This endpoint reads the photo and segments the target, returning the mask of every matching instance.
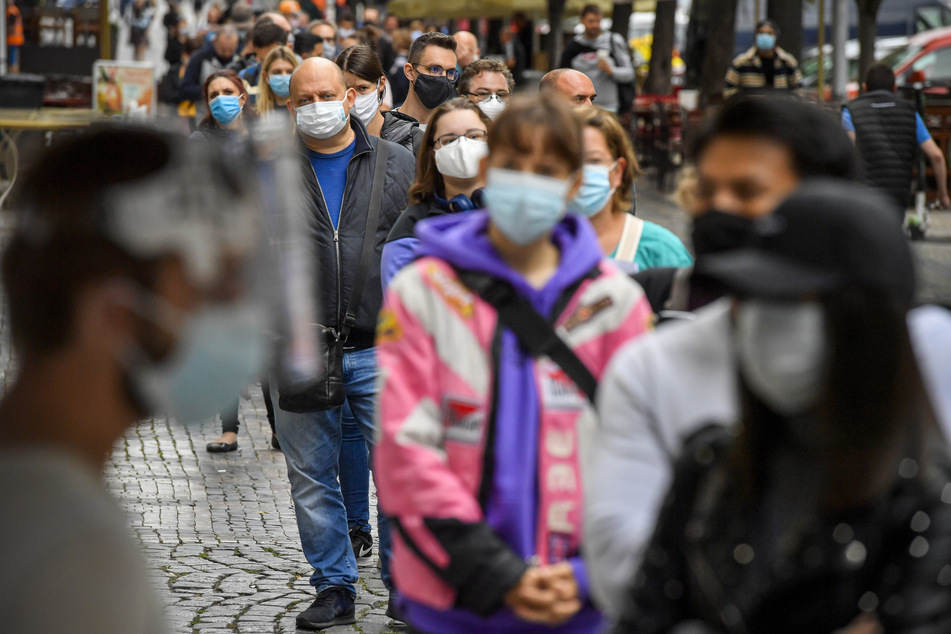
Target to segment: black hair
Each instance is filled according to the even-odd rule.
[[[768,26],[772,28],[778,38],[780,34],[780,30],[777,23],[771,19],[763,19],[758,21],[755,28],[754,33],[760,31],[758,30],[764,26]]]
[[[336,60],[337,65],[345,72],[349,72],[366,81],[377,82],[385,73],[377,55],[369,44],[359,44],[343,50],[338,56]]]
[[[252,45],[257,48],[262,48],[276,44],[280,46],[286,45],[288,37],[288,33],[282,28],[271,21],[255,24],[251,34]]]
[[[295,38],[293,51],[299,56],[305,53],[310,53],[317,44],[322,44],[324,40],[321,36],[307,32],[296,34]]]
[[[762,96],[741,96],[730,100],[717,112],[705,120],[700,129],[690,140],[688,145],[689,153],[694,162],[698,162],[706,150],[715,139],[726,136],[766,139],[784,147],[790,152],[794,170],[801,179],[820,176],[856,179],[859,173],[857,158],[853,144],[833,113],[794,97],[770,94]]]
[[[865,78],[866,87],[868,91],[885,90],[892,91],[895,87],[895,76],[893,70],[886,64],[882,63],[878,63],[871,66],[866,73]]]
[[[456,52],[457,44],[453,37],[439,32],[423,33],[412,42],[408,56],[408,62],[411,64],[419,64],[424,50],[429,46],[435,46]]]

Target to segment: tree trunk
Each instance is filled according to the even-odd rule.
[[[875,42],[877,31],[876,19],[882,0],[856,0],[858,11],[858,33],[860,45],[860,57],[859,70],[860,84],[864,83],[864,78],[867,71],[875,62]]]
[[[767,9],[767,17],[777,23],[780,31],[778,42],[779,46],[794,56],[797,60],[801,59],[803,40],[803,0],[770,0]]]
[[[614,3],[612,15],[612,32],[620,34],[626,42],[628,39],[629,23],[633,8],[633,3],[629,0],[621,0]]]
[[[564,12],[566,0],[548,0],[550,31],[548,45],[549,68],[552,69],[558,68],[562,50],[562,42],[563,38],[562,25],[564,18]]]
[[[674,42],[676,0],[658,0],[655,13],[655,21],[653,28],[651,55],[648,74],[643,90],[644,94],[669,94],[671,90],[672,66],[672,57]]]
[[[725,75],[733,58],[734,50],[737,0],[710,0],[704,3],[706,43],[701,64],[700,88],[701,106],[721,101]]]

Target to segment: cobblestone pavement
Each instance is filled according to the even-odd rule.
[[[216,423],[185,427],[161,419],[145,420],[129,430],[116,446],[104,474],[108,486],[128,511],[132,529],[144,547],[154,582],[167,608],[169,624],[174,633],[209,632],[295,632],[295,616],[315,598],[307,579],[312,571],[301,550],[283,455],[270,447],[270,435],[260,389],[255,386],[240,408],[239,450],[225,454],[207,454],[205,443],[216,438],[220,430]],[[951,271],[951,212],[933,214],[934,225],[927,241],[915,245],[924,270],[924,294],[947,299]],[[387,596],[374,557],[360,561],[356,625],[333,628],[327,631],[378,633],[391,631],[385,613]],[[639,184],[639,216],[663,224],[685,239],[690,230],[687,216],[643,180]],[[1,340],[3,358],[9,360],[8,344]]]

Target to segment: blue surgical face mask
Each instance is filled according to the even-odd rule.
[[[209,105],[213,117],[220,125],[228,125],[235,121],[241,112],[243,107],[240,103],[238,96],[226,95],[220,95],[211,101]]]
[[[610,186],[610,172],[618,165],[616,160],[611,166],[598,165],[583,165],[583,182],[578,194],[573,198],[569,205],[571,209],[579,211],[589,218],[600,212],[610,200],[616,189]]]
[[[769,33],[758,33],[756,36],[756,45],[759,50],[771,50],[775,47],[776,41],[776,36]]]
[[[136,392],[153,411],[164,413],[183,423],[196,422],[212,417],[217,412],[235,402],[244,388],[257,377],[266,362],[266,314],[262,308],[250,302],[234,304],[206,306],[184,317],[177,333],[177,342],[169,357],[157,363],[150,362],[139,349],[126,362],[126,370]],[[168,320],[167,315],[175,310],[153,295],[150,304],[164,308],[145,315],[148,320],[165,324]]]
[[[550,232],[566,213],[566,197],[571,184],[568,180],[554,178],[513,170],[492,168],[488,170],[484,197],[491,222],[510,240],[517,245],[529,245]]]
[[[274,94],[280,98],[285,99],[289,97],[290,74],[285,74],[283,75],[272,75],[268,77],[268,84]]]

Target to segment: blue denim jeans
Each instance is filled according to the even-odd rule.
[[[368,443],[348,404],[344,403],[342,414],[342,439],[339,460],[339,480],[346,510],[349,528],[370,532],[369,514],[369,480]]]
[[[347,513],[340,487],[338,463],[342,439],[341,421],[343,412],[342,406],[331,410],[305,413],[294,413],[275,408],[276,431],[287,465],[303,552],[314,569],[310,582],[319,593],[330,587],[345,587],[354,597],[358,571],[348,532]],[[367,443],[372,443],[376,389],[376,365],[374,348],[346,352],[343,357],[343,368],[346,402]],[[383,580],[387,587],[391,587],[389,564],[390,543],[386,519],[380,517],[378,521]],[[278,404],[277,381],[271,381],[273,403]]]

